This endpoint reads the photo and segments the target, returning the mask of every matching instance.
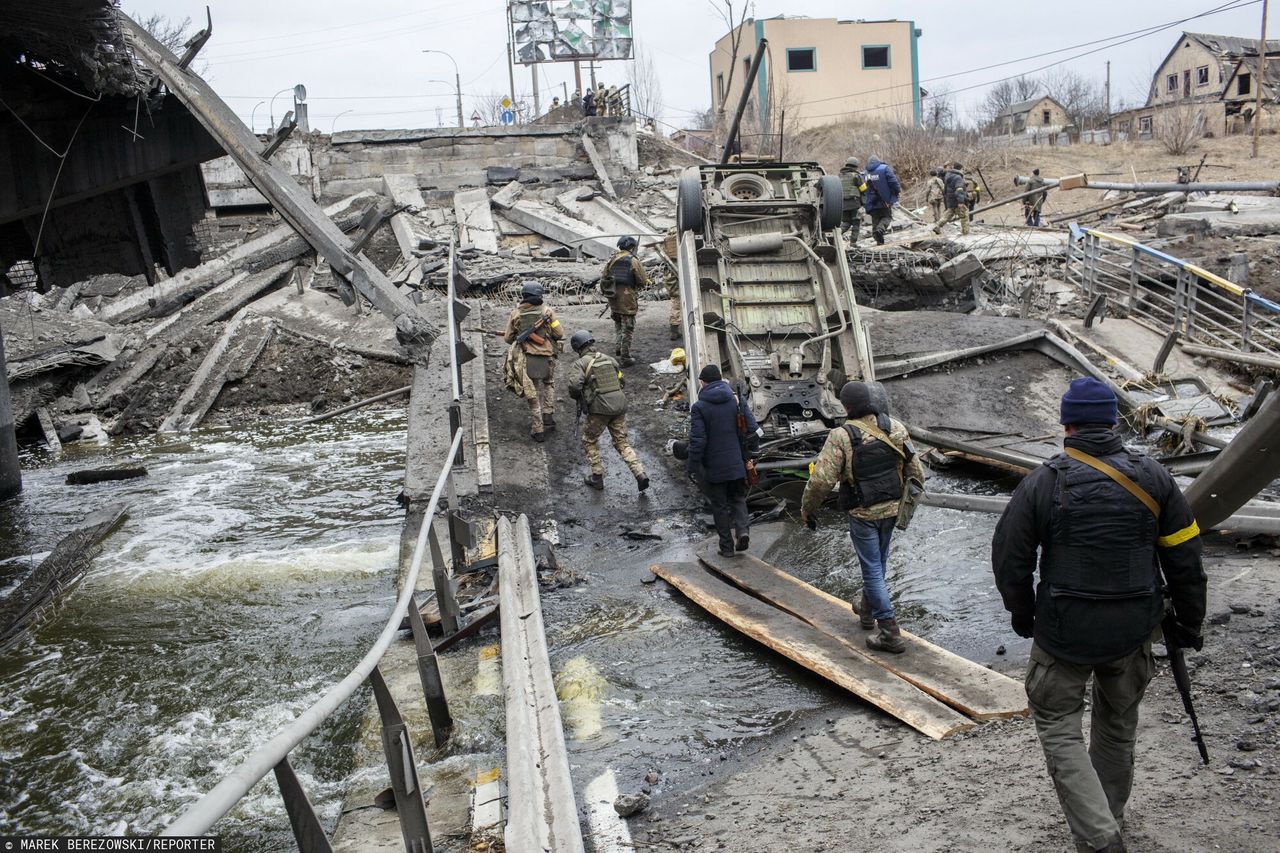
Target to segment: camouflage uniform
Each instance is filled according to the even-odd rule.
[[[866,177],[857,167],[846,165],[839,171],[839,177],[842,187],[842,226],[847,230],[850,244],[856,244],[859,235],[864,194],[867,190]]]
[[[682,310],[678,274],[675,270],[667,269],[665,282],[669,297],[669,324],[672,330],[672,339],[677,339],[678,331],[682,326]],[[666,232],[662,246],[662,251],[674,264],[678,264],[678,233],[674,227]]]
[[[605,265],[602,277],[614,276],[614,287],[613,296],[607,297],[616,332],[616,354],[625,361],[631,358],[631,348],[638,309],[638,288],[649,286],[650,280],[643,266],[633,253],[628,251],[618,251]],[[629,259],[631,282],[619,281],[615,273],[611,273],[614,264],[625,259]]]
[[[531,433],[540,434],[544,429],[544,417],[553,417],[555,406],[555,357],[563,348],[564,333],[553,309],[545,305],[533,305],[524,301],[509,314],[504,338],[507,343],[514,343],[519,334],[531,327],[544,316],[548,319],[542,329],[524,342],[523,349],[526,356],[526,370],[529,356],[547,358],[547,376],[540,378],[528,377],[530,385],[536,392],[526,398],[530,408]],[[540,338],[542,342],[535,341],[534,337]]]
[[[1047,194],[1047,190],[1041,188],[1047,187],[1047,183],[1040,175],[1033,175],[1027,182],[1027,191],[1042,189],[1038,194],[1029,196],[1023,199],[1023,211],[1027,225],[1039,227],[1041,223],[1040,217]]]
[[[964,186],[966,194],[966,206],[971,213],[980,202],[981,189],[977,181],[972,177],[966,175],[964,179]]]
[[[604,469],[597,441],[606,428],[619,455],[637,479],[645,476],[645,470],[628,440],[625,418],[626,401],[621,388],[622,376],[615,359],[588,346],[580,351],[580,356],[569,369],[568,391],[572,398],[579,401],[580,408],[586,413],[586,420],[582,427],[581,444],[593,475],[603,476]],[[592,372],[606,366],[618,376],[618,390],[606,393],[599,393]]]
[[[942,215],[943,197],[944,189],[942,178],[936,174],[931,175],[927,183],[926,192],[926,202],[931,210],[934,223],[940,222]]]

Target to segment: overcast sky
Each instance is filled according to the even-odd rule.
[[[214,35],[201,54],[207,61],[206,78],[247,122],[257,103],[256,127],[266,130],[272,95],[299,82],[307,87],[312,127],[328,133],[331,129],[435,127],[456,124],[451,59],[423,49],[446,50],[458,62],[466,117],[481,97],[508,92],[504,0],[212,0],[125,0],[124,7],[139,17],[157,13],[203,26],[204,1],[213,9]],[[1256,38],[1260,30],[1260,0],[1164,0],[1160,3],[1108,0],[1047,3],[1024,0],[858,2],[831,0],[761,1],[752,5],[760,18],[781,14],[823,17],[914,20],[923,33],[919,43],[922,86],[955,89],[965,119],[989,83],[1057,61],[1101,81],[1107,59],[1112,62],[1113,109],[1143,101],[1150,75],[1183,29]],[[634,32],[641,50],[649,51],[658,69],[663,93],[663,121],[674,127],[710,105],[708,52],[726,28],[713,0],[633,0]],[[1051,52],[1161,25],[1223,6],[1236,7],[1078,58],[1101,45]],[[539,66],[543,102],[574,87],[572,63]],[[603,62],[596,76],[607,83],[624,82],[628,62]],[[529,69],[516,66],[516,89],[525,97],[532,88]],[[275,100],[276,120],[291,106],[287,92]],[[1023,60],[983,72],[972,69],[1013,60]]]

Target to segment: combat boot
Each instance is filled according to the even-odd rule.
[[[643,492],[650,486],[650,481],[646,474],[643,473],[636,475],[636,479],[639,492]]]
[[[877,619],[878,633],[874,634],[866,639],[866,646],[873,650],[898,654],[906,651],[906,645],[901,636],[901,632],[895,619],[881,620]]]
[[[636,360],[628,353],[621,356],[619,360],[620,366],[624,368],[630,367],[636,364]]]
[[[541,417],[545,432],[546,431],[552,431],[556,429],[556,424],[553,413],[543,413]]]
[[[670,340],[675,341],[681,340],[682,335],[680,325],[670,325]]]
[[[599,474],[589,473],[584,478],[584,483],[591,488],[598,490],[603,490],[604,488],[603,475]]]
[[[1127,847],[1122,839],[1118,838],[1102,848],[1098,848],[1098,853],[1127,853]]]
[[[533,441],[537,443],[545,443],[545,436],[544,432],[540,431],[538,432],[531,432],[530,436]]]
[[[860,593],[855,608],[859,617],[860,627],[864,630],[870,631],[875,629],[876,623],[869,604],[864,593]]]

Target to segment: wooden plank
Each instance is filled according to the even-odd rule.
[[[505,831],[505,849],[511,853],[583,853],[584,849],[559,708],[552,678],[527,517],[521,515],[515,524],[505,517],[498,524],[500,591],[501,652],[506,715],[506,745],[508,797],[508,820]]]
[[[735,629],[854,694],[932,738],[939,739],[973,727],[974,723],[906,681],[840,643],[833,643],[830,636],[791,614],[765,603],[715,576],[699,563],[663,563],[650,567],[653,572],[669,582],[694,602]]]
[[[935,698],[977,720],[1025,716],[1028,710],[1025,690],[1021,683],[933,644],[907,631],[901,632],[908,650],[902,654],[876,652],[865,647],[866,632],[861,629],[850,604],[748,554],[730,558],[720,557],[712,548],[699,552],[700,560],[715,572],[771,605],[793,615],[827,635],[838,640],[856,654],[899,676]]]

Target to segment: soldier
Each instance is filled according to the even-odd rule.
[[[582,93],[579,89],[575,89],[569,101],[569,105],[575,108],[581,108],[582,104]]]
[[[601,491],[604,487],[604,470],[598,447],[598,439],[603,431],[608,430],[615,448],[636,479],[639,491],[644,492],[649,486],[649,479],[627,438],[625,415],[627,402],[623,387],[623,376],[613,358],[596,350],[594,337],[589,330],[580,330],[571,335],[570,346],[579,357],[571,367],[568,388],[571,397],[579,402],[579,411],[587,416],[581,432],[581,445],[592,470],[583,480],[587,486]]]
[[[873,235],[877,244],[883,244],[892,219],[893,206],[898,202],[901,186],[891,167],[874,156],[868,159],[866,182],[869,189],[864,195],[865,200],[864,205],[872,220]]]
[[[946,211],[942,219],[937,222],[933,228],[934,234],[940,234],[943,226],[953,220],[959,220],[962,234],[967,235],[970,230],[969,212],[966,202],[966,195],[963,171],[960,163],[956,162],[944,175],[944,203]]]
[[[620,116],[623,114],[621,94],[617,86],[613,84],[607,91],[607,96],[609,115],[614,116]]]
[[[564,333],[553,309],[543,304],[544,289],[541,283],[529,280],[522,285],[521,302],[510,314],[504,336],[506,342],[523,350],[525,379],[523,386],[524,394],[530,407],[531,421],[531,439],[540,443],[545,440],[544,431],[555,430],[555,356],[562,351]]]
[[[599,82],[597,86],[595,100],[598,115],[603,116],[610,115],[609,111],[608,92],[603,82]]]
[[[966,196],[966,207],[970,214],[975,210],[976,206],[980,203],[981,189],[978,182],[972,176],[966,175],[964,178],[964,185]]]
[[[926,189],[926,202],[931,209],[933,220],[936,224],[942,217],[944,186],[942,178],[943,169],[934,169],[930,174]]]
[[[637,238],[625,235],[618,240],[617,245],[619,250],[605,265],[600,282],[601,291],[608,301],[615,328],[616,340],[616,353],[623,368],[636,364],[630,353],[638,306],[638,288],[649,286],[650,281],[644,268],[635,253],[638,247]]]
[[[849,157],[839,172],[839,176],[842,187],[843,210],[842,215],[842,225],[847,231],[849,245],[855,245],[858,239],[861,221],[861,210],[863,202],[863,193],[867,190],[866,177],[860,170],[860,161],[855,157]]]
[[[997,525],[992,542],[993,575],[1016,634],[1033,640],[1025,683],[1030,709],[1060,803],[1078,850],[1123,853],[1124,812],[1134,778],[1134,754],[1140,703],[1155,670],[1151,638],[1164,619],[1165,645],[1201,650],[1207,579],[1202,564],[1200,531],[1189,504],[1168,472],[1157,461],[1127,450],[1117,431],[1117,399],[1108,385],[1091,378],[1074,379],[1060,401],[1060,421],[1065,430],[1064,451],[1022,479]],[[1093,676],[1090,739],[1087,746],[1081,730],[1086,685]],[[1173,610],[1165,616],[1166,590]],[[1038,563],[1039,584],[1032,585]]]
[[[584,116],[587,117],[595,116],[597,113],[597,107],[595,101],[595,93],[589,86],[582,97],[582,105]]]
[[[1040,169],[1033,169],[1032,175],[1027,184],[1027,191],[1041,189],[1039,193],[1025,197],[1023,201],[1023,209],[1026,226],[1041,227],[1041,212],[1047,196],[1047,190],[1042,189],[1048,185],[1045,180],[1040,177]]]
[[[670,260],[671,264],[666,271],[666,286],[669,296],[669,312],[670,340],[675,341],[680,340],[682,336],[682,310],[678,274],[676,267],[678,263],[678,231],[674,227],[667,230],[662,246],[662,252]]]
[[[900,512],[907,480],[922,490],[925,474],[904,425],[888,416],[888,400],[880,383],[853,381],[844,384],[839,396],[848,416],[847,423],[831,431],[815,463],[802,497],[801,518],[814,530],[817,521],[810,521],[829,493],[839,484],[838,506],[847,512],[850,536],[861,567],[863,588],[855,607],[863,630],[880,629],[865,640],[872,650],[903,653],[906,649],[884,579],[891,539]]]

